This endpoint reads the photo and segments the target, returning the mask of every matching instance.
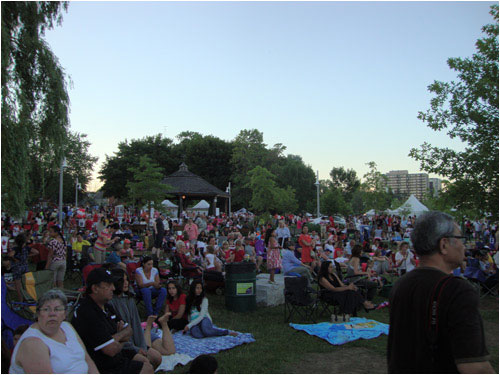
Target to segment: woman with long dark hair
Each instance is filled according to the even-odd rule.
[[[347,264],[347,276],[350,276],[353,283],[357,286],[363,287],[367,289],[367,295],[366,299],[371,302],[376,293],[378,284],[366,278],[370,276],[368,272],[362,270],[360,259],[362,248],[360,245],[355,245],[351,251],[351,258]]]
[[[179,284],[175,280],[170,280],[167,284],[167,297],[165,309],[165,315],[167,316],[168,324],[170,329],[182,330],[188,324],[186,310],[186,296],[183,292]]]
[[[202,338],[206,337],[231,335],[232,336],[236,336],[239,335],[235,332],[224,329],[214,328],[211,317],[208,311],[208,300],[205,296],[202,282],[198,280],[195,280],[191,283],[186,305],[189,319],[189,323],[184,327],[183,334],[188,332],[195,338]]]
[[[333,303],[338,303],[342,312],[346,315],[345,320],[349,320],[349,315],[353,315],[359,307],[363,306],[367,310],[372,310],[376,307],[372,303],[364,299],[364,298],[353,283],[345,285],[336,274],[334,270],[333,262],[329,261],[325,261],[321,264],[318,276],[318,281],[321,291],[321,298],[322,298]]]

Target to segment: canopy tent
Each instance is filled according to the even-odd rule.
[[[376,213],[374,209],[372,209],[370,210],[363,215],[365,215],[371,217],[376,215]]]
[[[409,215],[413,216],[415,215],[417,216],[425,212],[430,210],[424,205],[412,194],[403,205],[394,210],[387,210],[388,213],[398,215],[409,216]]]
[[[163,201],[162,200],[162,205],[166,207],[167,208],[178,208],[178,205],[176,205],[169,200],[167,199]]]
[[[210,208],[210,204],[206,201],[202,199],[202,200],[195,205],[195,206],[187,208],[187,211],[192,212],[199,213],[203,213],[208,214],[209,208]]]
[[[245,214],[253,215],[253,213],[249,211],[245,208],[242,208],[235,212],[236,215],[240,215]]]
[[[169,216],[177,216],[178,212],[178,206],[171,202],[170,200],[166,199],[163,201],[162,202],[162,206],[165,207],[165,211],[167,212]]]

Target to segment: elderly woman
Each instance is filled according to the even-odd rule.
[[[99,373],[95,364],[88,354],[83,343],[71,324],[65,321],[67,306],[67,299],[60,290],[52,289],[47,292],[39,299],[36,310],[36,322],[24,332],[14,350],[9,373]]]

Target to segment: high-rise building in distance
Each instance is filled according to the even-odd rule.
[[[386,173],[387,181],[387,187],[391,189],[393,193],[406,197],[412,194],[416,196],[419,200],[423,199],[425,194],[429,191],[433,191],[433,195],[437,195],[437,192],[441,190],[441,183],[440,179],[434,178],[429,178],[427,173],[410,173],[406,170],[397,170]]]

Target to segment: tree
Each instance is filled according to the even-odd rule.
[[[2,2],[1,80],[2,96],[1,112],[2,128],[1,140],[2,144],[2,208],[13,214],[21,213],[30,197],[30,193],[35,190],[29,177],[31,170],[30,159],[38,153],[46,168],[57,168],[61,161],[63,148],[67,137],[69,101],[65,74],[57,59],[43,38],[46,29],[61,21],[61,11],[67,9],[68,2],[20,2]]]
[[[258,166],[249,171],[249,181],[247,186],[252,192],[252,196],[250,202],[250,208],[258,213],[281,212],[279,213],[295,211],[297,207],[297,202],[295,198],[295,191],[290,187],[284,189],[277,186],[275,180],[276,176],[274,175],[265,168]]]
[[[202,136],[201,134],[193,132],[182,132],[176,137],[180,140],[179,144],[173,146],[172,152],[175,157],[180,160],[184,160],[190,171],[201,177],[220,189],[224,191],[230,181],[231,171],[231,160],[233,147],[231,143],[211,135],[207,136]]]
[[[233,152],[231,160],[232,172],[231,180],[233,183],[233,203],[235,207],[243,207],[247,206],[252,198],[252,192],[249,187],[249,171],[258,166],[264,166],[267,152],[266,145],[263,141],[263,133],[254,128],[250,130],[241,130],[233,141]]]
[[[484,37],[476,41],[476,51],[471,58],[451,58],[447,61],[449,68],[457,72],[458,81],[445,82],[437,81],[428,86],[428,90],[435,95],[431,100],[430,107],[426,112],[419,112],[418,116],[427,126],[436,131],[446,130],[450,138],[459,138],[465,145],[464,152],[433,146],[425,142],[420,149],[412,148],[409,155],[420,162],[421,169],[447,177],[454,185],[452,191],[459,209],[478,209],[498,217],[499,183],[498,165],[499,125],[499,102],[498,89],[499,75],[498,66],[499,54],[498,37],[499,27],[498,20],[499,6],[493,5],[490,12],[496,22],[483,27]]]
[[[139,166],[128,168],[134,177],[133,181],[129,181],[126,185],[129,191],[128,196],[131,202],[132,203],[142,207],[147,203],[149,212],[153,208],[162,209],[161,202],[164,200],[169,187],[161,182],[163,178],[162,169],[147,156],[142,156],[139,161]]]
[[[363,176],[364,182],[360,185],[365,190],[375,192],[379,192],[386,191],[387,181],[387,177],[377,170],[376,162],[372,161],[365,164],[369,166],[369,171]]]
[[[63,181],[63,202],[73,202],[75,198],[75,190],[76,178],[82,186],[82,193],[84,193],[87,184],[89,183],[93,168],[98,159],[90,154],[88,150],[90,143],[86,138],[88,135],[75,132],[69,132],[66,142],[63,148],[63,153],[66,158],[67,166],[64,170]],[[59,191],[59,167],[50,169],[45,168],[45,164],[41,163],[33,156],[32,163],[33,167],[30,174],[34,189],[38,192],[38,196],[54,201],[58,201]]]
[[[100,171],[99,179],[104,182],[102,189],[106,197],[114,197],[118,199],[127,200],[128,196],[127,182],[133,181],[133,173],[128,169],[131,167],[138,167],[141,156],[147,156],[154,162],[161,167],[161,172],[165,176],[177,171],[181,160],[178,156],[174,154],[172,145],[174,141],[159,134],[154,136],[148,136],[141,139],[134,139],[129,142],[126,140],[118,144],[118,151],[112,156],[107,156]]]
[[[316,188],[314,184],[316,178],[314,172],[310,166],[305,165],[301,157],[297,155],[292,155],[290,154],[285,157],[281,157],[275,162],[277,166],[276,171],[272,172],[277,176],[276,180],[279,187],[286,188],[289,186],[295,191],[295,195],[298,205],[297,209],[300,211],[306,210],[308,201],[315,199],[316,193]],[[277,161],[280,161],[279,166]]]
[[[338,188],[332,187],[327,190],[325,194],[323,194],[320,201],[321,207],[321,212],[324,214],[332,215],[336,214],[349,215],[352,211],[350,204],[344,200],[343,192]]]
[[[352,169],[344,169],[344,167],[333,167],[330,172],[330,176],[334,187],[338,188],[344,195],[346,200],[350,200],[354,192],[360,187],[361,183],[357,176],[356,172]]]

